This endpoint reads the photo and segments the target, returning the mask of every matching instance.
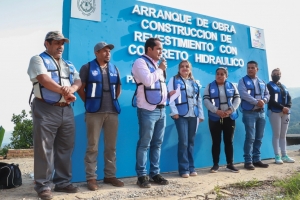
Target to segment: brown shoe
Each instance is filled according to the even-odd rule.
[[[53,198],[51,191],[52,190],[45,190],[41,191],[39,194],[38,192],[38,197],[42,199],[43,200],[49,200]]]
[[[91,180],[87,180],[87,188],[92,191],[98,190],[99,188],[99,187],[97,183],[96,179],[89,179]]]
[[[78,187],[76,187],[71,184],[63,188],[61,188],[56,185],[54,189],[55,192],[59,192],[72,193],[77,193],[79,191]]]
[[[103,181],[104,183],[111,184],[114,186],[119,187],[123,187],[124,185],[124,183],[116,178],[116,177],[107,178],[105,177]]]

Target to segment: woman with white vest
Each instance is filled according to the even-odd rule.
[[[286,154],[286,135],[290,119],[290,109],[292,104],[290,95],[286,87],[282,84],[279,81],[281,77],[281,72],[279,68],[277,68],[272,71],[271,76],[272,80],[267,85],[270,95],[270,99],[268,105],[268,114],[272,129],[273,133],[273,137],[272,142],[275,155],[275,164],[283,164],[283,162],[294,163],[295,161]],[[281,149],[281,157],[279,152]]]
[[[213,166],[210,171],[213,173],[217,172],[219,168],[219,160],[221,140],[221,135],[223,131],[223,139],[225,148],[225,152],[227,164],[226,169],[233,172],[238,173],[239,171],[233,164],[233,142],[235,126],[235,120],[238,116],[237,109],[241,101],[239,93],[235,85],[230,82],[226,80],[228,76],[227,68],[223,67],[219,67],[216,71],[215,81],[209,83],[205,89],[203,98],[204,100],[204,104],[208,110],[209,122],[209,128],[211,133],[212,141],[212,148]]]
[[[180,95],[172,102],[170,102],[171,116],[175,123],[178,134],[178,168],[180,176],[184,178],[188,178],[190,176],[195,176],[198,174],[195,170],[193,154],[194,146],[194,142],[198,121],[201,122],[204,120],[201,95],[200,92],[199,82],[197,83],[192,74],[192,66],[190,62],[186,60],[184,60],[179,63],[178,70],[178,74],[171,78],[168,84],[168,91],[172,91],[180,88]]]

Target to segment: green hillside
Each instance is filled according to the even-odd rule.
[[[291,117],[290,123],[288,131],[288,134],[300,134],[300,97],[297,97],[292,100]]]
[[[300,97],[300,87],[291,87],[289,88],[288,89],[288,90],[293,100],[294,99],[298,97]]]

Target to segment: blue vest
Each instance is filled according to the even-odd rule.
[[[96,59],[90,62],[89,63],[89,68],[88,77],[85,89],[86,98],[85,103],[85,107],[86,111],[92,113],[96,112],[100,110],[102,101],[103,93],[103,80],[102,73]],[[117,99],[117,88],[120,83],[119,82],[119,74],[117,69],[113,64],[109,63],[108,64],[108,77],[110,88],[109,92],[110,91],[113,103],[114,106],[118,114],[121,110]]]
[[[269,84],[271,87],[273,92],[271,93],[274,93],[274,100],[280,104],[284,105],[284,107],[287,103],[288,91],[286,87],[282,84],[281,84],[284,90],[285,97],[285,101],[284,103],[283,98],[280,87],[275,84],[274,82],[270,81]],[[278,108],[273,108],[275,107],[270,106],[270,108],[272,111],[277,113],[282,112],[282,110]],[[277,98],[275,98],[275,97],[277,93]]]
[[[220,102],[219,90],[218,85],[215,80],[213,82],[209,84],[209,92],[210,100],[212,104],[220,109],[220,105],[223,104],[227,104],[229,108],[230,106],[231,108],[233,100],[235,93],[235,89],[232,83],[227,81],[225,81],[224,85],[225,93],[227,100],[227,102]],[[217,114],[210,111],[208,111],[209,119],[213,121],[217,121],[221,119],[220,118]],[[238,113],[235,109],[235,111],[231,113],[230,117],[233,121],[234,120],[238,118]]]
[[[186,85],[184,81],[180,75],[177,79],[175,75],[173,78],[173,87],[175,91],[179,84],[180,88],[181,94],[178,98],[175,99],[175,104],[177,108],[178,112],[178,115],[183,116],[185,116],[189,111],[188,97],[193,99],[196,98],[197,101],[199,97],[199,87],[196,82],[193,81],[192,86],[193,84],[194,92],[193,96],[188,96],[187,93],[186,89]],[[194,107],[194,113],[197,118],[199,115],[199,111],[198,106],[195,102]]]
[[[149,104],[153,105],[157,105],[161,102],[163,97],[162,93],[162,81],[158,80],[153,85],[149,86],[144,86],[145,99]],[[143,56],[139,57],[146,61],[146,63],[151,73],[155,72],[156,71],[156,67],[155,66],[147,57]],[[132,106],[135,107],[137,106],[136,101],[136,94],[138,86],[142,85],[142,83],[136,83],[137,85],[137,87],[132,100]],[[163,82],[164,85],[166,83],[164,82]]]
[[[260,91],[260,93],[258,94],[255,93],[256,89],[255,90],[255,85],[251,78],[247,75],[243,77],[243,81],[248,93],[249,94],[254,98],[256,98],[257,95],[261,95],[261,99],[265,98],[264,97],[264,93],[266,89],[266,85],[264,81],[263,81],[258,78],[257,78]],[[256,106],[252,104],[251,104],[245,100],[241,99],[241,108],[245,110],[251,110]]]
[[[44,52],[39,55],[42,59],[47,70],[47,71],[51,73],[51,77],[57,84],[61,85],[61,79],[69,79],[71,86],[74,82],[74,74],[75,68],[73,64],[69,61],[61,59],[68,65],[70,73],[69,76],[70,77],[61,77],[59,70],[59,69],[56,63],[50,55]],[[41,98],[45,100],[46,103],[53,104],[59,102],[62,97],[62,95],[58,93],[51,91],[40,84],[39,83],[40,87]],[[39,82],[34,83],[35,84]]]

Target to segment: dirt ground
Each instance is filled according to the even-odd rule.
[[[300,159],[300,154],[299,150],[288,151],[291,158],[292,157],[297,161],[294,163],[287,163],[280,165],[274,163],[274,159],[266,160],[263,162],[270,164],[269,168],[265,169],[257,168],[253,171],[249,171],[243,168],[243,163],[235,165],[240,169],[240,173],[233,173],[225,170],[225,166],[220,167],[219,173],[210,173],[208,168],[197,169],[198,176],[194,177],[184,178],[179,177],[177,172],[163,174],[170,182],[170,184],[166,186],[161,186],[152,184],[152,187],[148,189],[139,188],[136,184],[136,177],[122,179],[126,185],[122,188],[117,188],[110,185],[104,184],[100,181],[98,182],[101,187],[98,191],[89,191],[86,187],[86,182],[74,183],[80,188],[80,192],[75,194],[70,194],[55,192],[53,192],[54,200],[101,199],[110,199],[114,200],[121,199],[129,199],[133,200],[146,199],[159,199],[164,200],[175,199],[214,199],[215,195],[206,195],[215,188],[216,185],[221,187],[233,183],[252,180],[255,178],[258,180],[268,180],[276,178],[281,178],[296,172],[300,172],[300,167],[299,163]],[[34,184],[32,179],[29,175],[33,173],[33,158],[15,158],[17,159],[4,160],[4,162],[11,163],[18,163],[22,172],[23,181],[23,185],[18,188],[4,190],[0,190],[0,200],[15,200],[20,199],[25,200],[34,199],[38,199],[37,195],[33,188]]]

